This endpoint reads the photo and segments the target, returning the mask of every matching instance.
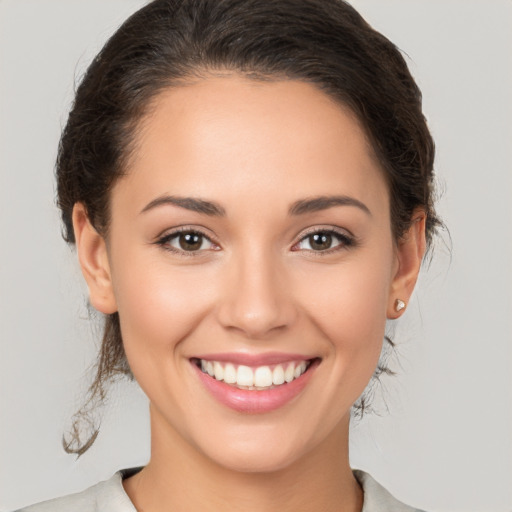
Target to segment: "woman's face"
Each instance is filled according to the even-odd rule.
[[[132,372],[151,401],[153,439],[174,439],[224,466],[245,471],[265,471],[283,468],[319,447],[331,446],[347,428],[350,409],[372,376],[381,351],[386,317],[392,316],[395,298],[406,299],[400,246],[395,245],[391,234],[389,197],[384,177],[371,153],[363,131],[353,115],[310,84],[294,81],[258,82],[234,75],[213,78],[162,92],[140,128],[135,152],[125,175],[114,187],[111,199],[111,224],[106,250],[100,239],[94,248],[101,279],[89,279],[92,304],[106,313],[118,310],[126,352]]]

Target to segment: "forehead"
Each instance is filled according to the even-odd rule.
[[[189,85],[169,88],[156,97],[148,114],[140,124],[136,136],[136,149],[128,167],[126,176],[117,186],[131,202],[141,205],[163,194],[191,195],[228,201],[241,195],[272,200],[277,194],[282,201],[291,203],[299,197],[349,193],[364,201],[371,201],[376,194],[387,198],[386,184],[361,125],[352,112],[312,85],[298,81],[256,81],[237,75],[205,79]]]

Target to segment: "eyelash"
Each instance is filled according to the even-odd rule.
[[[316,256],[326,256],[335,253],[339,251],[348,249],[357,245],[357,240],[352,236],[345,232],[332,228],[315,228],[303,234],[298,242],[293,245],[292,249],[309,238],[317,234],[327,235],[339,240],[339,244],[329,249],[316,251],[311,249],[303,249],[309,253],[312,253]]]
[[[212,244],[218,246],[215,241],[212,240],[212,238],[201,231],[196,229],[184,226],[184,227],[177,228],[171,232],[159,238],[155,243],[160,246],[165,250],[184,257],[195,257],[199,256],[202,251],[187,251],[178,249],[169,245],[172,240],[177,238],[183,234],[197,235],[207,240]]]
[[[293,245],[291,250],[295,252],[301,249],[293,249],[298,245],[316,234],[323,234],[338,239],[339,244],[329,249],[316,251],[311,249],[303,249],[308,252],[320,256],[325,256],[346,249],[356,246],[357,242],[354,237],[345,233],[332,228],[316,228],[303,234],[298,242]],[[156,240],[155,244],[160,246],[165,250],[184,257],[198,257],[204,250],[191,251],[181,250],[169,245],[170,242],[183,234],[197,235],[208,241],[218,248],[218,245],[212,238],[201,231],[193,228],[185,227],[180,227],[165,235]]]

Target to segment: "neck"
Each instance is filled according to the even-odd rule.
[[[327,512],[361,512],[364,495],[349,466],[348,449],[348,416],[327,439],[311,453],[283,468],[272,472],[240,472],[221,466],[197,450],[175,432],[163,431],[157,427],[152,410],[152,446],[150,462],[140,473],[124,481],[124,488],[138,511],[155,512],[174,510],[201,510],[205,512],[223,511],[270,512],[310,512],[321,510]]]

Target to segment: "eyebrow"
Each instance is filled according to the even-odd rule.
[[[321,196],[300,200],[292,204],[289,210],[289,215],[300,215],[308,213],[317,212],[337,206],[352,206],[360,209],[370,216],[372,215],[370,209],[363,203],[357,199],[349,196],[338,196]]]
[[[347,196],[321,196],[299,200],[292,204],[289,210],[289,214],[294,216],[321,211],[337,206],[350,206],[359,208],[367,214],[371,216],[371,212],[367,206],[357,199]],[[163,205],[170,205],[177,206],[192,211],[210,216],[225,216],[225,209],[217,203],[197,198],[165,195],[153,200],[149,203],[141,210],[141,214]]]
[[[141,214],[163,205],[173,205],[192,211],[210,216],[224,216],[226,210],[216,203],[196,198],[164,195],[153,200],[141,210]]]

